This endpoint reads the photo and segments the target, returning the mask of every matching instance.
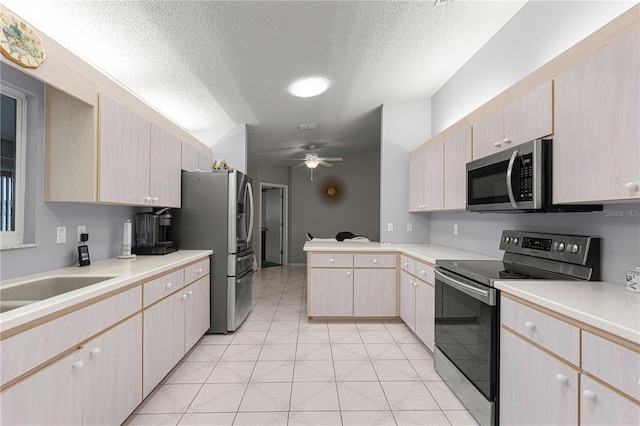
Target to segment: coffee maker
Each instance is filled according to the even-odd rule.
[[[177,251],[178,247],[176,243],[172,241],[166,241],[167,228],[171,225],[172,216],[170,208],[164,208],[154,212],[145,212],[136,214],[135,219],[135,239],[136,245],[132,249],[132,253],[139,255],[162,255]]]

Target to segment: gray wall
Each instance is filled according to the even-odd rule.
[[[0,70],[3,84],[27,92],[28,113],[29,119],[27,133],[27,182],[25,206],[26,221],[25,226],[25,243],[37,243],[38,247],[4,250],[0,254],[0,279],[4,280],[15,277],[74,265],[77,254],[77,225],[86,225],[89,236],[89,247],[92,262],[114,257],[121,253],[122,237],[122,224],[126,218],[132,219],[138,209],[130,207],[57,203],[44,203],[44,87],[42,83],[26,75],[12,67],[2,63]],[[67,244],[56,245],[56,226],[67,226]]]
[[[432,97],[432,130],[435,135],[473,110],[628,9],[637,2],[596,1],[592,2],[536,2],[529,2]],[[511,229],[582,234],[602,237],[603,241],[602,259],[603,267],[603,280],[624,285],[624,270],[640,265],[640,217],[633,214],[639,214],[640,204],[605,205],[605,212],[581,214],[535,214],[513,215],[482,214],[462,212],[432,214],[430,223],[431,243],[456,247],[497,256],[502,256],[497,249],[499,235],[503,229]],[[459,235],[453,236],[453,223],[459,224]]]
[[[343,162],[336,162],[332,168],[319,166],[314,172],[314,181],[310,181],[310,170],[305,167],[291,167],[290,194],[290,209],[295,214],[290,215],[290,263],[306,263],[306,257],[303,248],[306,233],[310,233],[317,237],[334,238],[338,232],[349,231],[355,234],[368,236],[372,241],[379,241],[380,207],[380,153],[375,153],[345,158]],[[327,206],[317,198],[316,189],[323,176],[335,175],[344,179],[348,188],[348,192],[340,205]]]
[[[422,99],[415,101],[402,103],[386,104],[382,106],[381,133],[381,147],[380,226],[381,243],[417,243],[428,241],[429,235],[429,219],[427,213],[408,213],[408,191],[409,173],[408,169],[409,153],[418,146],[430,139],[431,133],[431,99]],[[387,227],[388,223],[394,223],[394,231],[390,232]],[[407,231],[407,226],[410,222],[413,231]]]

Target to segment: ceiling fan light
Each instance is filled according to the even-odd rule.
[[[313,77],[302,78],[298,79],[291,84],[288,89],[289,93],[298,97],[312,97],[320,94],[327,90],[330,84],[329,80],[320,76],[311,76]]]
[[[316,168],[319,164],[319,160],[306,160],[305,163],[308,168],[312,169]]]

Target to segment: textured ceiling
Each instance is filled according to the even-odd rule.
[[[10,0],[2,2],[25,19],[103,70],[189,131],[199,131],[237,123],[247,123],[250,165],[292,165],[280,159],[302,156],[303,148],[314,144],[319,155],[348,156],[379,151],[380,140],[380,105],[430,97],[522,7],[524,1],[395,2],[285,1],[55,1]],[[314,98],[295,98],[286,92],[293,79],[310,74],[323,74],[333,83],[328,91]],[[317,129],[300,131],[297,124],[320,123]]]

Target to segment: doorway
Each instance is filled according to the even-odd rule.
[[[287,223],[287,186],[283,185],[264,183],[260,183],[261,210],[260,219],[261,230],[260,237],[260,264],[261,268],[284,265],[287,258],[287,239],[286,235]]]

